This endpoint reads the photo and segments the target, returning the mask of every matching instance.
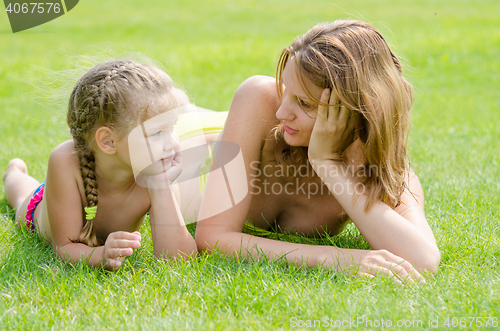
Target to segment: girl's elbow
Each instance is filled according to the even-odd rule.
[[[61,245],[54,242],[53,243],[53,253],[56,258],[63,258],[61,259],[66,260],[68,259],[64,257],[68,257],[68,253],[62,248],[68,244],[65,244]]]
[[[198,251],[195,245],[194,247],[190,247],[185,249],[178,249],[175,251],[171,253],[167,251],[166,253],[163,249],[161,252],[157,251],[154,251],[154,256],[158,259],[162,259],[174,261],[180,261],[182,260],[187,261],[194,257],[197,253]]]
[[[197,231],[195,236],[195,240],[197,248],[199,252],[208,251],[212,245],[211,244],[212,241],[210,237],[204,232],[206,231]]]

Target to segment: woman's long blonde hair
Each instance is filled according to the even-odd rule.
[[[70,97],[67,116],[67,121],[79,159],[88,207],[98,206],[98,191],[94,156],[91,148],[96,130],[102,126],[106,126],[116,131],[119,135],[124,134],[131,128],[156,115],[165,111],[185,105],[189,102],[186,94],[175,87],[172,80],[166,73],[151,65],[143,64],[130,60],[114,60],[99,64],[86,73],[76,84]],[[76,243],[83,243],[91,247],[101,244],[96,237],[94,221],[90,219],[85,222],[78,238],[70,239]]]
[[[367,164],[356,173],[367,189],[368,198],[365,208],[369,209],[375,201],[380,200],[392,207],[399,205],[401,195],[405,187],[405,178],[408,170],[407,149],[407,138],[411,121],[410,112],[412,104],[412,87],[403,77],[401,63],[377,29],[364,22],[339,20],[332,23],[326,23],[317,25],[303,35],[295,39],[293,43],[282,51],[277,68],[277,84],[278,96],[282,97],[282,73],[288,61],[294,61],[298,70],[298,79],[308,97],[319,105],[320,101],[307,90],[304,83],[304,76],[317,86],[335,91],[343,105],[350,109],[356,121],[355,135],[362,143],[362,151]],[[294,162],[304,162],[305,155],[302,148],[285,146],[281,124],[275,131],[278,146],[276,155],[279,163]]]

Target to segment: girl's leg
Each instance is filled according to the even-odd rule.
[[[9,205],[16,210],[16,223],[20,219],[24,219],[24,212],[26,214],[27,202],[33,193],[40,185],[39,181],[28,175],[27,165],[22,159],[17,158],[11,160],[8,164],[7,168],[3,176],[5,195]]]

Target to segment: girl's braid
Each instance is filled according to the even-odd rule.
[[[91,83],[84,75],[81,83],[76,86],[70,100],[70,110],[73,103],[78,103],[78,94],[87,94],[83,101],[85,106],[80,112],[76,106],[73,112],[68,112],[68,123],[75,144],[75,148],[78,154],[80,164],[81,174],[83,180],[88,207],[97,207],[98,199],[97,183],[95,172],[95,161],[93,153],[88,143],[90,134],[92,129],[96,123],[106,119],[111,114],[104,115],[103,112],[107,112],[109,108],[114,108],[109,93],[115,80],[122,78],[123,82],[127,83],[126,77],[121,77],[120,73],[127,69],[126,65],[121,65],[114,69],[98,70],[93,73],[93,77],[98,79]],[[83,243],[91,247],[99,246],[100,243],[96,236],[93,219],[87,219],[79,237],[71,241],[77,243]]]

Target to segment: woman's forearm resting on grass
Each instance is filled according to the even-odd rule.
[[[421,275],[413,268],[411,264],[385,250],[377,251],[346,249],[335,247],[292,243],[257,237],[235,231],[220,232],[222,228],[201,222],[198,225],[197,238],[199,250],[211,250],[215,247],[224,253],[235,256],[250,256],[254,259],[258,259],[263,256],[272,261],[284,260],[302,266],[332,268],[340,272],[345,272],[349,275],[361,275],[371,277],[380,274],[395,276],[396,281],[400,278],[409,281],[422,281]]]
[[[384,249],[408,261],[419,271],[436,272],[440,259],[440,254],[431,231],[427,224],[423,210],[414,205],[407,215],[408,219],[398,213],[383,202],[378,201],[366,212],[365,207],[367,196],[361,192],[357,193],[354,189],[359,184],[349,172],[346,165],[341,162],[333,161],[325,161],[317,162],[313,160],[311,163],[316,172],[338,201],[367,241],[373,249]],[[414,177],[410,179],[414,184],[409,186],[410,191],[418,180],[414,174],[410,173]],[[423,199],[423,193],[410,199]]]

